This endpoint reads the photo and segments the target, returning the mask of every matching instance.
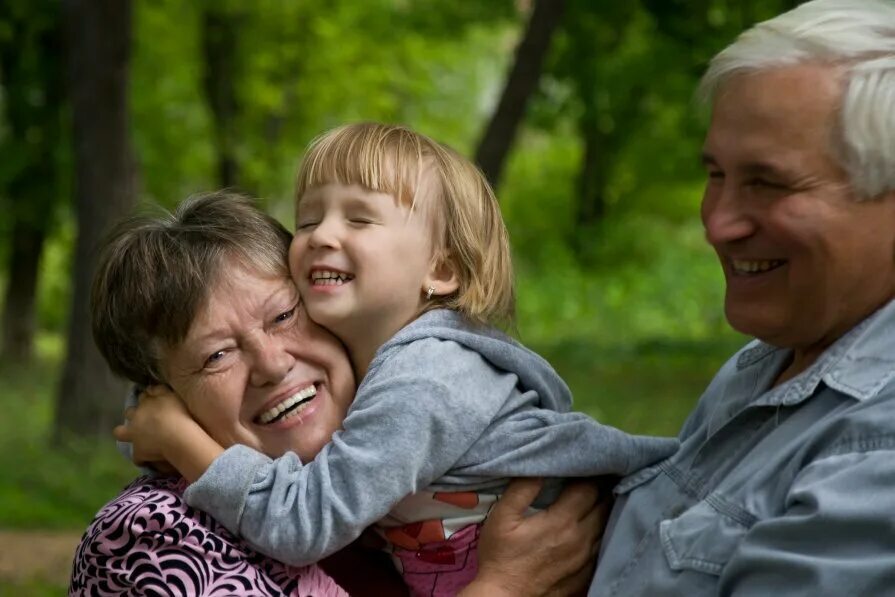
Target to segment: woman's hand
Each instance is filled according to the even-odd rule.
[[[166,386],[157,385],[146,389],[140,396],[138,406],[125,409],[125,424],[116,426],[112,434],[120,441],[133,443],[133,461],[137,464],[150,464],[164,472],[168,463],[191,482],[196,480],[223,450],[192,417],[183,401]]]
[[[541,489],[542,481],[535,479],[522,479],[513,482],[493,509],[483,527],[478,550],[479,564],[477,578],[460,594],[466,597],[482,595],[568,595],[586,592],[593,575],[599,544],[609,511],[609,500],[600,500],[600,493],[594,481],[572,482],[563,492],[557,501],[546,509],[532,515],[526,515],[527,510]]]

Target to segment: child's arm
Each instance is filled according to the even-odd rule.
[[[214,462],[205,475],[188,488],[185,496],[189,505],[207,511],[230,530],[244,538],[260,552],[293,565],[317,561],[350,543],[368,526],[383,517],[401,499],[428,486],[446,473],[481,435],[502,405],[503,398],[516,382],[484,364],[480,356],[452,342],[419,341],[403,352],[410,355],[423,350],[438,367],[435,371],[421,371],[415,359],[403,359],[401,353],[387,361],[388,371],[382,369],[365,379],[342,427],[311,463],[302,463],[293,452],[273,460],[244,446],[233,446]],[[501,391],[494,391],[500,383],[509,386]]]
[[[160,462],[167,462],[175,468],[190,482],[197,480],[224,450],[191,416],[182,400],[164,386],[153,386],[142,394],[137,406],[126,410],[126,424],[117,426],[113,432],[117,440],[133,443],[133,461],[138,464]]]

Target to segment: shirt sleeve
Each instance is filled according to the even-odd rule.
[[[477,353],[464,349],[454,342],[426,339],[404,347],[405,360],[399,352],[363,383],[342,427],[311,463],[303,464],[293,452],[274,460],[240,445],[227,449],[186,493],[187,502],[210,513],[262,553],[293,565],[315,562],[350,543],[368,526],[383,517],[400,499],[427,486],[444,474],[482,433],[501,406],[501,399],[516,385],[515,377],[493,370]],[[422,351],[434,365],[420,370],[419,356]]]
[[[799,595],[886,595],[895,583],[895,454],[890,444],[886,449],[829,456],[811,463],[798,475],[789,491],[786,511],[778,517],[757,522],[747,533],[722,574],[719,594],[736,596]]]

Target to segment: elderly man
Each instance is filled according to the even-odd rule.
[[[757,337],[719,371],[680,433],[681,447],[673,457],[623,479],[615,489],[616,496],[589,596],[811,595],[859,596],[895,595],[895,94],[895,0],[815,0],[746,31],[713,60],[701,87],[714,108],[702,155],[708,177],[701,210],[706,236],[718,255],[726,280],[725,314],[733,328]],[[503,574],[504,594],[525,594],[538,585],[525,581],[537,568],[527,561]],[[511,526],[534,533],[538,519]]]
[[[895,61],[895,2],[880,0],[814,0],[749,30],[714,58],[701,86],[714,107],[702,154],[708,177],[701,211],[707,239],[716,251],[726,278],[725,314],[733,328],[758,338],[731,359],[713,380],[681,432],[681,450],[672,458],[621,481],[590,595],[894,595],[895,591]]]

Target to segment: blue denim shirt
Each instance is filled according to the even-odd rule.
[[[589,596],[811,595],[895,595],[895,315],[894,300],[838,340],[806,372],[772,389],[771,385],[790,357],[791,352],[754,341],[723,366],[682,429],[680,450],[670,458],[627,477],[616,487],[617,501],[607,528],[598,567]]]

